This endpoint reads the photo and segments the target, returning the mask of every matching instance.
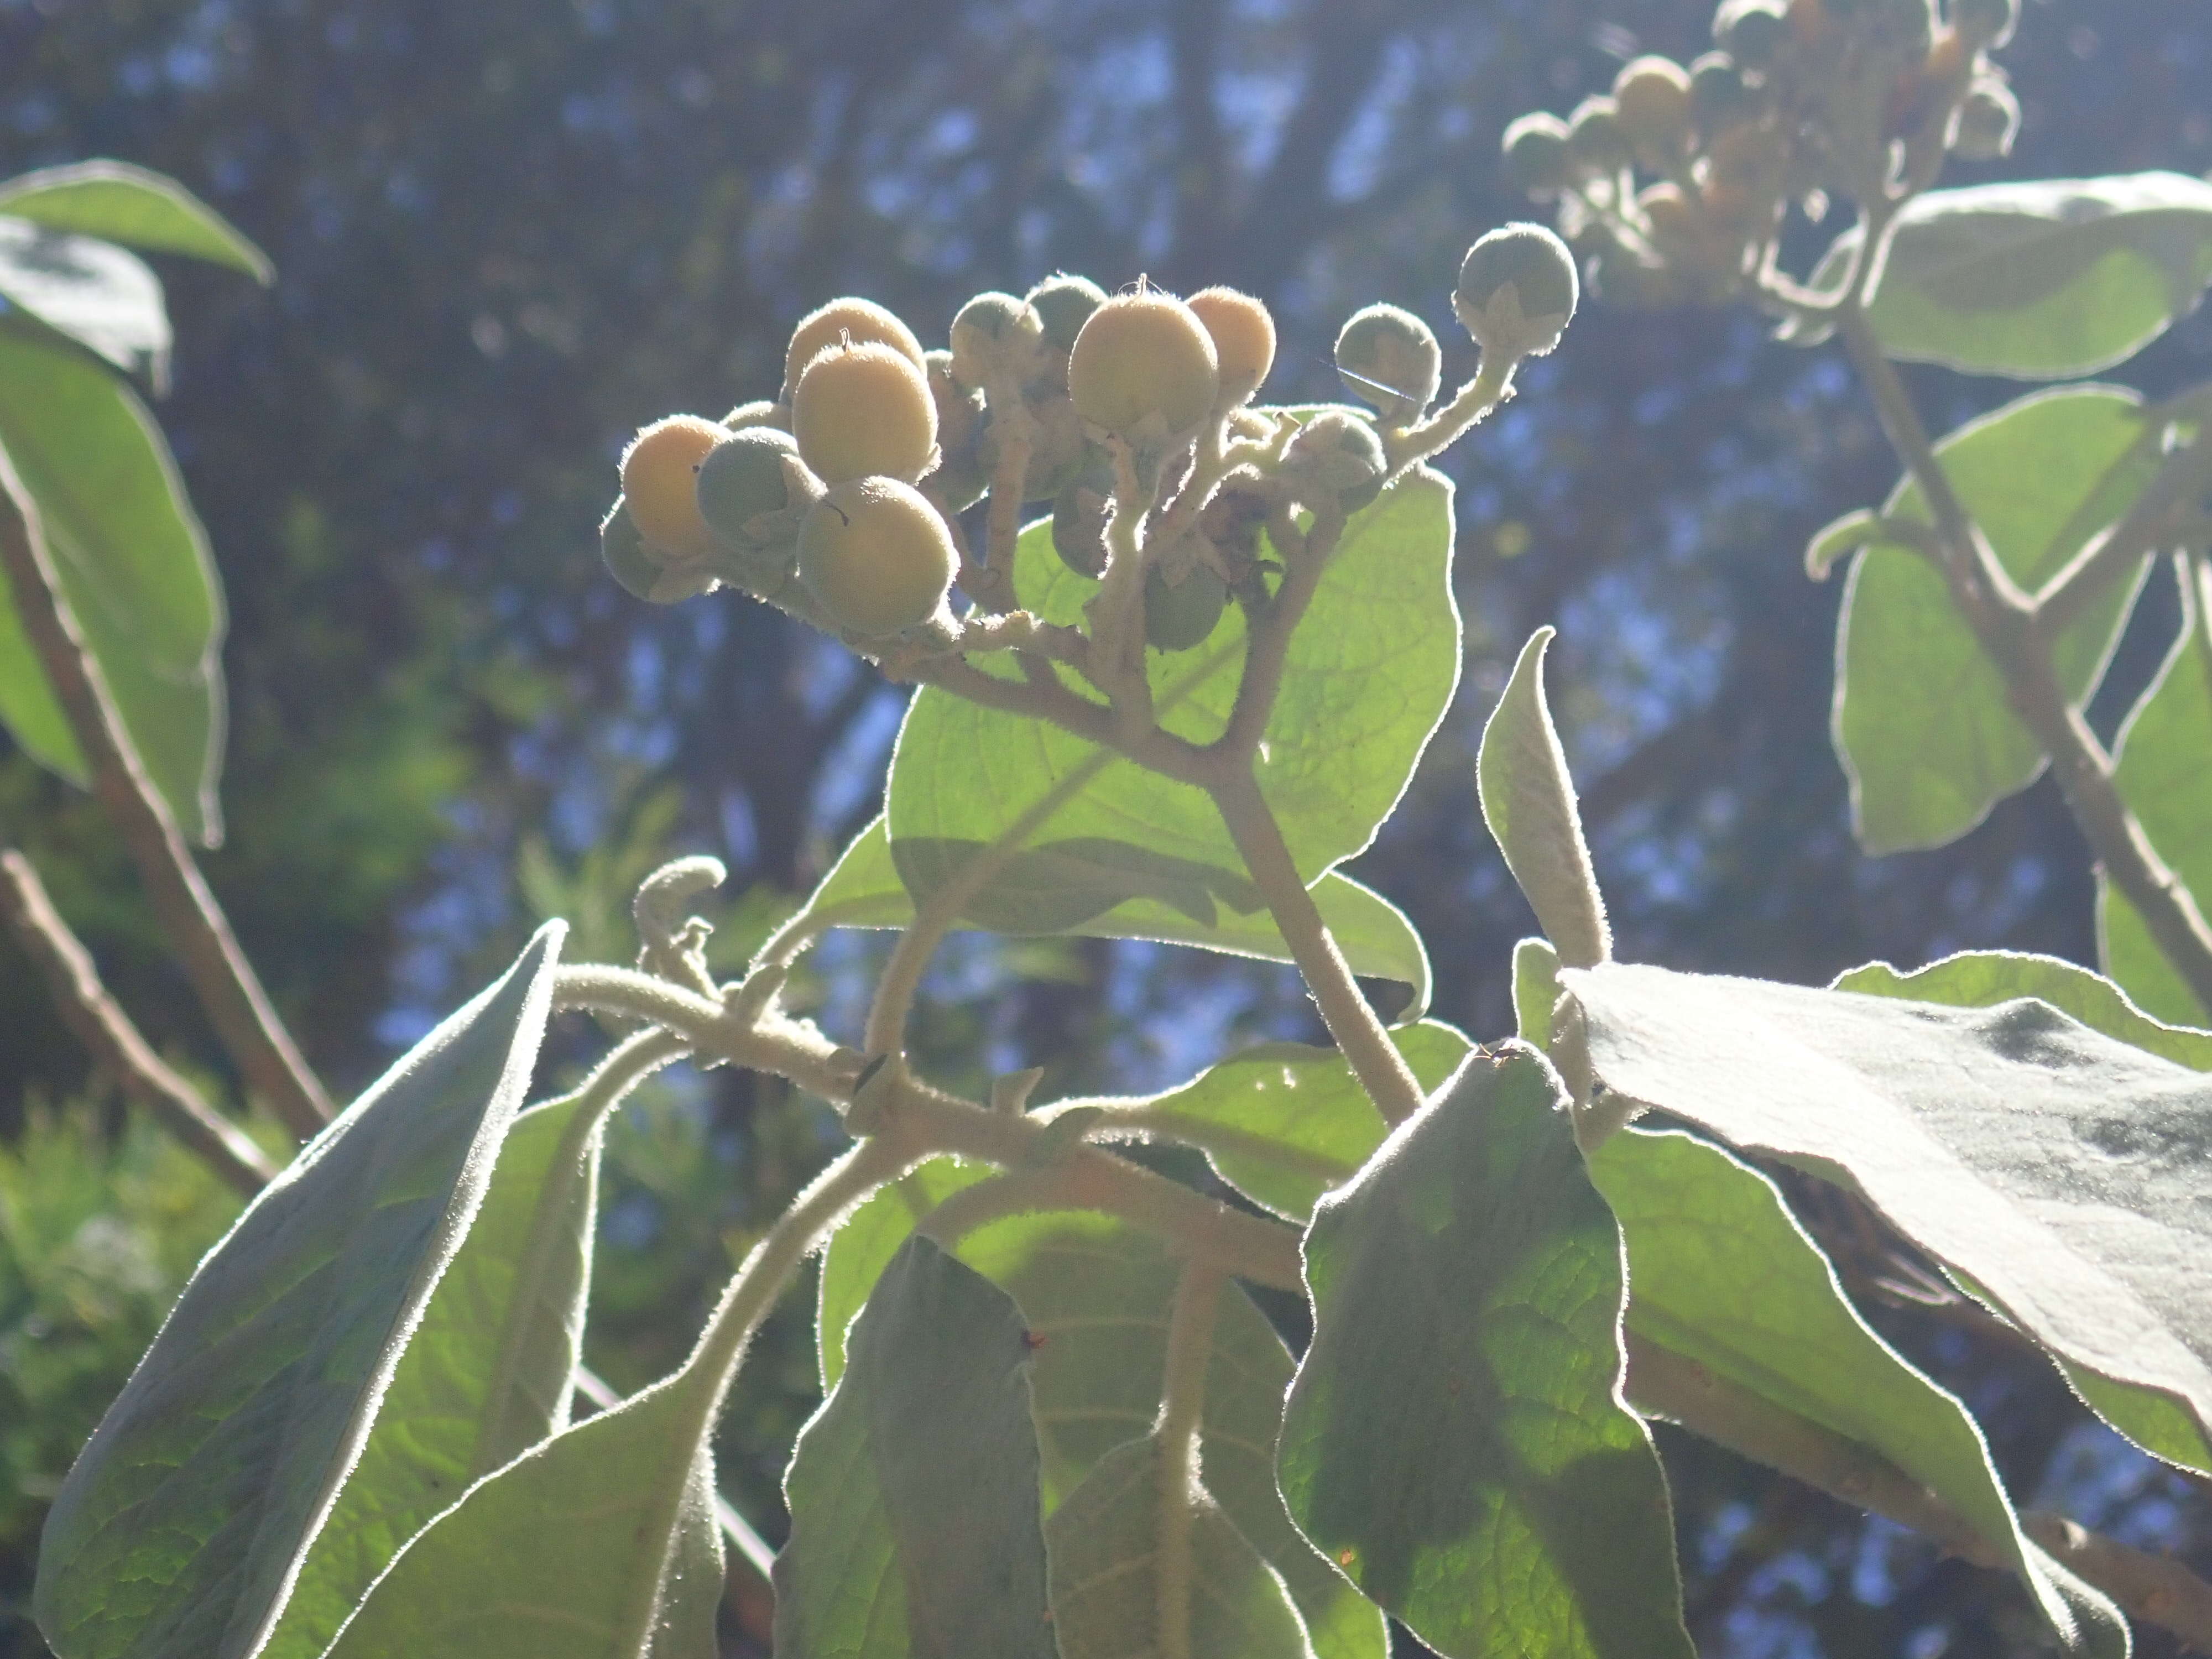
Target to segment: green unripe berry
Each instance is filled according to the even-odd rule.
[[[1285,447],[1282,474],[1294,482],[1309,505],[1318,508],[1333,505],[1348,515],[1370,504],[1379,495],[1389,465],[1379,437],[1370,424],[1343,410],[1324,410],[1302,427]]]
[[[1659,171],[1678,159],[1687,147],[1692,126],[1689,76],[1680,65],[1662,56],[1646,56],[1626,64],[1616,78],[1613,93],[1620,125],[1627,135],[1640,160]]]
[[[1747,69],[1765,70],[1771,66],[1792,33],[1784,0],[1729,0],[1716,14],[1713,27],[1714,44]]]
[[[1566,123],[1553,113],[1539,111],[1522,115],[1505,128],[1501,144],[1508,181],[1532,198],[1543,198],[1557,195],[1573,181],[1574,169],[1567,149],[1569,131]]]
[[[852,634],[878,639],[917,625],[933,615],[946,598],[955,570],[956,555],[943,520],[919,491],[894,477],[874,477],[840,482],[807,511],[799,532],[798,565],[802,581],[833,621]]]
[[[1993,161],[2009,154],[2021,126],[2021,112],[2017,98],[2005,82],[1990,77],[1975,82],[1960,105],[1952,149],[1962,161]]]
[[[752,427],[768,427],[788,432],[790,428],[790,411],[787,405],[768,399],[761,399],[738,405],[722,417],[720,424],[729,430],[734,431]]]
[[[1441,382],[1441,349],[1433,333],[1421,319],[1393,305],[1376,304],[1363,308],[1346,321],[1335,343],[1334,361],[1345,385],[1356,398],[1374,406],[1385,425],[1405,425],[1418,418],[1436,396]]]
[[[1277,346],[1275,324],[1266,307],[1259,299],[1224,286],[1215,286],[1193,295],[1187,302],[1215,345],[1222,398],[1241,404],[1264,381],[1274,361]]]
[[[1161,651],[1172,653],[1191,649],[1204,642],[1218,625],[1226,605],[1227,587],[1220,577],[1204,564],[1193,565],[1179,582],[1171,583],[1157,563],[1146,572],[1144,592],[1146,643]]]
[[[791,401],[804,370],[823,349],[842,343],[862,344],[874,343],[888,346],[909,360],[918,370],[926,367],[923,349],[910,328],[890,309],[872,301],[850,296],[832,301],[807,315],[795,329],[787,352],[783,398]]]
[[[1108,298],[1103,289],[1086,277],[1060,272],[1036,284],[1025,297],[1042,319],[1045,338],[1062,353],[1070,351],[1085,322]]]
[[[1454,312],[1483,351],[1509,357],[1545,355],[1555,348],[1577,307],[1579,281],[1573,255],[1556,234],[1541,225],[1522,222],[1492,231],[1476,241],[1464,258],[1453,297]]]
[[[711,537],[696,506],[695,471],[715,442],[728,434],[720,424],[694,415],[671,416],[641,428],[625,450],[620,464],[623,492],[637,527],[646,540],[678,556],[698,556],[711,547]]]
[[[1691,66],[1691,101],[1698,130],[1709,137],[1754,115],[1757,103],[1735,59],[1727,52],[1716,51],[1699,57]]]
[[[634,598],[652,601],[653,585],[661,574],[662,565],[652,556],[624,500],[619,497],[600,526],[600,543],[603,562],[610,574]]]
[[[798,445],[790,435],[769,426],[745,427],[716,444],[699,466],[695,483],[700,514],[716,539],[730,548],[743,548],[750,543],[745,526],[758,515],[782,511],[792,505],[784,463],[799,459]]]
[[[1950,18],[1954,27],[1972,46],[1993,49],[2001,48],[2009,42],[2019,22],[2021,12],[2020,0],[1951,0]]]
[[[1568,125],[1567,148],[1571,163],[1584,175],[1609,178],[1633,165],[1634,153],[1630,137],[1621,122],[1617,104],[1610,96],[1595,95],[1584,99],[1573,112]]]
[[[827,483],[864,477],[885,476],[912,483],[933,466],[938,437],[936,406],[921,367],[889,346],[872,343],[829,347],[803,368],[793,400],[793,432],[805,463]]]
[[[954,318],[950,331],[952,376],[956,384],[967,390],[983,390],[998,380],[1009,380],[1018,386],[1033,376],[1042,361],[1043,325],[1041,315],[1028,302],[1002,292],[988,292],[967,301]]]
[[[1180,300],[1161,292],[1145,290],[1109,299],[1086,319],[1070,354],[1069,392],[1081,419],[1126,438],[1142,435],[1162,440],[1194,428],[1213,408],[1220,377],[1214,343],[1196,315]]]

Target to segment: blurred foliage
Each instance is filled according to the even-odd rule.
[[[544,909],[574,915],[585,954],[627,958],[626,884],[664,854],[711,850],[732,867],[720,949],[757,936],[870,814],[900,699],[762,607],[720,599],[661,611],[633,603],[601,574],[592,534],[623,436],[646,419],[772,394],[790,323],[839,289],[892,304],[933,344],[966,295],[1068,267],[1107,282],[1235,283],[1269,301],[1285,341],[1270,396],[1333,395],[1328,344],[1349,310],[1387,298],[1458,339],[1443,301],[1469,235],[1530,210],[1498,179],[1497,133],[1525,108],[1567,109],[1643,49],[1691,58],[1705,44],[1705,0],[835,0],[799,7],[690,0],[424,5],[415,0],[0,0],[0,172],[107,154],[175,173],[274,255],[273,295],[164,262],[179,331],[173,397],[160,406],[228,586],[233,740],[223,797],[233,834],[209,873],[319,1068],[347,1094],[507,956]],[[1507,951],[1530,923],[1474,806],[1474,739],[1528,629],[1558,622],[1557,701],[1624,957],[1807,981],[1878,956],[1909,965],[1970,942],[2091,957],[2087,860],[2047,781],[1954,849],[1869,861],[1855,854],[1826,730],[1835,591],[1802,580],[1804,537],[1893,482],[1870,412],[1832,353],[1780,349],[1742,313],[1626,313],[1596,306],[1462,453],[1458,586],[1472,635],[1467,685],[1399,817],[1357,873],[1419,915],[1437,960],[1437,1013],[1483,1036],[1509,1030]],[[35,1395],[0,1397],[0,1437],[50,1476],[115,1389],[226,1203],[160,1149],[74,1110],[33,1122],[23,1103],[82,1093],[85,1068],[18,957],[0,947],[0,1139],[49,1220],[0,1261],[9,1334],[24,1263],[107,1315],[38,1340]],[[2027,1649],[2013,1589],[1716,1452],[1669,1438],[1699,1638],[1710,1653],[1983,1655]],[[755,1231],[827,1154],[819,1110],[752,1079],[674,1073],[614,1126],[592,1358],[624,1388],[666,1369]],[[926,1067],[1049,1066],[1044,1092],[1172,1083],[1232,1044],[1316,1030],[1287,975],[1155,947],[959,939],[931,979],[921,1042]],[[2197,0],[2033,0],[2008,62],[2027,115],[2016,155],[1965,179],[2212,167],[2212,27]],[[2165,1474],[2091,1437],[2063,1384],[1992,1335],[1885,1298],[1878,1251],[1852,1285],[1889,1334],[1969,1395],[2017,1493],[2075,1501],[2083,1519],[2203,1559],[2211,1539]],[[122,999],[162,1049],[222,1076],[221,1060],[93,806],[0,748],[0,826],[32,852]],[[809,1309],[796,1297],[762,1335],[725,1431],[725,1487],[773,1534],[778,1471],[814,1391]],[[799,992],[833,1033],[851,1030],[879,939],[834,938]],[[2106,732],[2149,673],[2169,618],[2148,605],[2092,717]],[[2128,369],[2151,392],[2205,375],[2212,328],[2200,315]],[[2002,399],[2002,386],[1913,374],[1939,430]],[[0,1588],[25,1583],[38,1476],[5,1498]],[[572,1017],[550,1049],[549,1073],[580,1066],[605,1036]],[[94,1260],[75,1244],[94,1221],[141,1243]]]

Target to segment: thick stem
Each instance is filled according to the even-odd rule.
[[[1926,1487],[1867,1448],[1803,1419],[1690,1360],[1631,1334],[1627,1337],[1627,1398],[1646,1415],[1661,1417],[1858,1508],[1872,1511],[1928,1536],[1950,1554],[2000,1571],[2013,1570],[2010,1557]],[[2148,1555],[2092,1534],[2057,1517],[2029,1516],[2027,1529],[2069,1568],[2110,1596],[2133,1617],[2168,1628],[2200,1650],[2212,1653],[2212,1588],[2170,1559]]]
[[[1473,378],[1462,386],[1451,401],[1415,425],[1383,434],[1389,481],[1394,481],[1416,465],[1449,447],[1511,395],[1513,378],[1521,359],[1486,351]]]
[[[1379,1112],[1394,1127],[1412,1116],[1422,1105],[1422,1091],[1410,1067],[1358,988],[1352,969],[1328,930],[1297,869],[1249,767],[1216,780],[1212,793],[1222,817],[1285,939],[1332,1036]]]
[[[0,848],[0,914],[13,926],[26,952],[44,975],[63,1021],[94,1056],[113,1069],[125,1091],[228,1183],[250,1198],[276,1176],[276,1168],[251,1139],[214,1110],[191,1084],[162,1060],[101,983],[92,957],[52,903],[33,866],[19,851]]]
[[[40,529],[35,505],[3,449],[0,447],[0,562],[16,608],[92,775],[94,793],[121,834],[139,872],[149,903],[220,1039],[252,1090],[267,1101],[283,1121],[302,1139],[313,1135],[334,1114],[331,1103],[283,1024],[127,733],[97,664],[69,610]]]
[[[1283,549],[1288,565],[1282,582],[1251,628],[1237,695],[1223,732],[1206,751],[1226,776],[1249,773],[1279,691],[1291,639],[1306,613],[1346,524],[1341,514],[1334,513],[1315,523],[1296,550]]]
[[[2075,820],[2110,880],[2140,913],[2160,950],[2203,1005],[2212,1008],[2212,929],[2186,887],[2160,858],[2118,793],[2109,757],[2057,678],[2045,636],[2036,626],[2035,606],[2003,570],[1950,484],[1901,379],[1881,349],[1862,308],[1852,306],[1838,314],[1838,331],[1873,396],[1884,430],[1929,505],[1944,549],[1943,569],[1956,605],[2010,687],[2014,708],[2046,751]]]
[[[1193,1659],[1191,1613],[1194,1573],[1192,1531],[1200,1493],[1200,1435],[1214,1328],[1224,1279],[1218,1271],[1200,1263],[1187,1265],[1179,1280],[1170,1319],[1164,1365],[1161,1416],[1155,1436],[1158,1450],[1154,1582],[1160,1659]]]

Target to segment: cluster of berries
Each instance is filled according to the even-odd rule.
[[[601,527],[607,568],[635,596],[667,604],[730,583],[865,647],[929,629],[951,638],[950,590],[962,571],[952,526],[994,486],[1053,507],[1052,543],[1070,570],[1096,580],[1108,563],[1110,525],[1139,477],[1148,507],[1158,487],[1194,475],[1201,436],[1260,463],[1268,490],[1212,489],[1179,520],[1175,546],[1145,548],[1145,642],[1162,650],[1188,650],[1209,636],[1241,580],[1259,580],[1259,530],[1271,511],[1291,501],[1351,514],[1376,498],[1390,470],[1384,440],[1421,422],[1441,386],[1442,349],[1424,322],[1395,307],[1370,306],[1346,324],[1335,351],[1345,384],[1376,413],[1334,409],[1300,419],[1249,406],[1276,358],[1276,325],[1261,301],[1224,287],[1182,299],[1145,285],[1110,297],[1085,277],[1058,274],[1020,297],[994,291],[968,301],[951,321],[949,349],[926,352],[907,323],[875,301],[844,297],[807,315],[791,337],[780,398],[740,405],[720,421],[673,415],[641,429],[621,458],[622,495]],[[1456,313],[1486,351],[1512,360],[1552,349],[1574,310],[1577,283],[1571,256],[1548,229],[1523,224],[1491,234],[1468,252],[1453,300]]]
[[[1794,202],[1817,222],[1835,196],[1863,203],[1931,183],[1946,155],[1984,161],[2009,151],[2021,111],[2003,74],[1987,56],[2011,38],[2020,0],[1951,0],[1940,18],[1932,0],[1723,0],[1713,19],[1714,49],[1686,67],[1662,56],[1639,57],[1621,69],[1611,94],[1589,97],[1565,119],[1539,111],[1509,125],[1503,142],[1508,175],[1533,197],[1559,200],[1559,224],[1608,298],[1641,306],[1715,301],[1732,294],[1771,256],[1785,210]]]

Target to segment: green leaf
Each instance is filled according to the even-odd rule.
[[[1516,943],[1513,958],[1513,996],[1518,1035],[1521,1040],[1542,1052],[1550,1053],[1554,1012],[1560,992],[1558,975],[1560,964],[1556,951],[1543,939],[1527,939]]]
[[[2008,182],[1923,193],[1903,210],[1869,319],[1886,354],[1895,358],[1941,364],[1964,372],[2033,380],[2067,378],[2099,372],[2128,359],[2194,308],[2212,271],[2212,184],[2174,173],[2152,172],[2095,179]],[[1859,235],[1855,229],[1838,240],[1812,278],[1816,289],[1838,284]]]
[[[1161,1480],[1159,1443],[1150,1436],[1110,1450],[1053,1515],[1047,1528],[1052,1605],[1060,1659],[1143,1659],[1158,1650],[1146,1637],[1158,1622],[1156,1555]],[[1312,1652],[1301,1620],[1279,1579],[1209,1497],[1198,1493],[1191,1530],[1191,1651],[1211,1659],[1310,1659]]]
[[[708,1432],[720,1377],[714,1366],[688,1366],[667,1379],[548,1441],[474,1486],[403,1548],[340,1633],[325,1659],[393,1659],[394,1656],[466,1655],[471,1659],[715,1659],[711,1617],[724,1582]]]
[[[2115,781],[2123,799],[2166,864],[2189,889],[2201,911],[2212,915],[2212,574],[2200,563],[2197,582],[2183,580],[2183,625],[2159,673],[2124,724],[2116,748]],[[2161,952],[2134,905],[2100,872],[2100,942],[2106,969],[2146,1009],[2164,1021],[2191,1026],[2212,1026],[2212,1016]]]
[[[522,1113],[501,1146],[489,1188],[467,1237],[441,1279],[386,1393],[373,1431],[324,1528],[310,1548],[265,1659],[316,1659],[374,1579],[410,1537],[476,1481],[566,1426],[582,1333],[596,1200],[599,1132],[616,1097],[578,1093]]]
[[[1503,694],[1486,726],[1478,757],[1480,793],[1483,814],[1510,871],[1563,962],[1586,967],[1610,956],[1611,937],[1583,835],[1572,784],[1541,682],[1544,654],[1556,629],[1539,628],[1525,644]]]
[[[273,280],[274,270],[267,256],[212,208],[171,178],[128,163],[102,158],[34,172],[0,183],[0,213],[52,228],[157,252],[184,255],[239,270],[264,285]]]
[[[196,1272],[161,1333],[70,1472],[46,1522],[33,1604],[40,1624],[61,1659],[246,1659],[264,1644],[289,1591],[292,1576],[361,1449],[411,1328],[469,1227],[532,1070],[547,1016],[561,928],[546,927],[502,979],[446,1021],[319,1135],[252,1204]]]
[[[1896,1227],[2068,1364],[2159,1395],[2192,1413],[2200,1437],[2212,1416],[2212,1289],[2201,1270],[2212,1235],[2201,1199],[2203,1161],[2212,1145],[2212,1078],[2091,1029],[2045,1002],[2024,998],[1970,1009],[1610,964],[1562,975],[1588,1016],[1589,1051],[1597,1076],[1622,1095],[1700,1124],[1741,1149],[1771,1154],[1856,1188]]]
[[[1881,962],[1848,972],[1837,980],[1835,989],[1964,1007],[1990,1007],[2022,997],[2037,997],[2095,1030],[2197,1071],[2212,1071],[2212,1034],[2166,1026],[2143,1013],[2110,980],[2057,958],[2011,951],[1957,954],[1909,975]],[[2083,1401],[2123,1433],[2158,1456],[2212,1474],[2212,1450],[2187,1413],[2168,1396],[2109,1380],[2061,1359],[2060,1367]],[[1960,1275],[1967,1291],[1989,1301],[1979,1287]]]
[[[1944,845],[1973,829],[1998,801],[2031,784],[2046,764],[2041,746],[2013,711],[2005,680],[1954,609],[1945,579],[1920,551],[1882,537],[1853,563],[1839,622],[1832,738],[1850,781],[1854,831],[1873,854]],[[1943,466],[1967,511],[1978,520],[2002,564],[2022,586],[2033,591],[2121,514],[2150,479],[2160,464],[2136,392],[2094,386],[2035,393],[1960,428],[1937,445]],[[2141,583],[2118,580],[2055,642],[2054,661],[2061,684],[2079,702],[2099,682]],[[1889,497],[1883,516],[1928,525],[1930,515],[1917,487],[1906,481]]]
[[[222,594],[204,534],[159,428],[131,391],[82,356],[0,333],[0,440],[36,503],[63,590],[147,769],[185,833],[210,846],[222,837],[216,787],[222,763],[225,707],[219,653],[226,621]],[[0,712],[33,753],[68,776],[82,775],[75,743],[58,748],[51,693],[8,605],[0,653]]]
[[[2044,1614],[2070,1644],[2076,1637],[2075,1617],[2042,1553],[2024,1536],[1977,1424],[1958,1401],[1909,1364],[1867,1325],[1850,1303],[1826,1259],[1791,1214],[1771,1182],[1721,1148],[1682,1133],[1627,1131],[1613,1135],[1589,1159],[1590,1176],[1617,1216],[1626,1243],[1631,1293],[1626,1318],[1628,1330],[1875,1452],[1948,1503],[2018,1567]]]
[[[1035,1352],[1032,1376],[1046,1510],[1050,1516],[1112,1449],[1149,1434],[1158,1414],[1170,1319],[1180,1266],[1155,1239],[1109,1216],[1085,1212],[1012,1218],[976,1231],[962,1243],[960,1255],[1015,1297],[1032,1332],[1045,1340]],[[1310,1547],[1292,1525],[1275,1483],[1274,1448],[1292,1362],[1279,1335],[1241,1288],[1231,1285],[1222,1294],[1206,1387],[1202,1448],[1204,1484],[1234,1525],[1285,1581],[1319,1659],[1384,1659],[1388,1640],[1380,1613]]]
[[[1289,650],[1281,688],[1260,750],[1257,777],[1308,882],[1365,847],[1394,807],[1450,701],[1460,671],[1460,621],[1448,578],[1452,536],[1450,485],[1425,471],[1410,476],[1351,520]],[[891,769],[886,819],[894,851],[903,842],[1008,843],[1012,851],[1051,848],[1053,882],[1084,890],[1085,907],[1117,896],[1106,913],[1119,933],[1176,937],[1259,905],[1215,805],[1201,789],[1155,775],[1048,723],[981,707],[937,688],[923,687],[908,708]],[[1242,611],[1233,606],[1206,644],[1186,653],[1147,653],[1154,698],[1164,726],[1196,743],[1221,733],[1232,705],[1245,641]],[[1096,585],[1069,570],[1051,550],[1048,521],[1024,532],[1014,573],[1020,603],[1051,623],[1076,624]],[[924,896],[944,875],[947,860],[927,855],[900,872]],[[975,659],[987,672],[1019,677],[1006,653]]]
[[[902,1246],[852,1330],[849,1369],[801,1435],[785,1480],[793,1530],[775,1565],[776,1653],[795,1659],[959,1659],[982,1655],[1055,1659],[1039,1495],[1039,1441],[1032,1422],[1029,1336],[1015,1304],[979,1274],[918,1235]]]
[[[839,1225],[823,1256],[817,1287],[817,1356],[823,1394],[836,1388],[845,1370],[849,1329],[885,1269],[922,1218],[952,1194],[996,1174],[993,1166],[940,1156],[926,1161],[877,1190]]]
[[[1175,891],[1188,902],[1182,909],[1143,898],[1097,911],[1079,904],[1085,914],[1060,929],[1040,927],[1037,914],[995,896],[1007,884],[1030,876],[1045,889],[1030,894],[1051,907],[1063,904],[1048,884],[1053,871],[1095,884],[1101,872],[1045,848],[1017,855],[961,924],[1015,933],[1064,931],[1088,937],[1139,939],[1285,963],[1291,961],[1290,948],[1264,907],[1243,914],[1217,906],[1207,917],[1206,887],[1214,883],[1256,902],[1248,881],[1200,866],[1183,871]],[[1316,905],[1356,973],[1409,986],[1413,995],[1395,1018],[1416,1020],[1425,1012],[1431,994],[1430,964],[1421,938],[1399,908],[1340,872],[1330,871],[1311,886]],[[807,906],[814,927],[902,927],[913,919],[915,906],[893,856],[884,819],[879,817],[846,848]],[[926,873],[946,867],[949,842],[902,842],[904,863]],[[1115,859],[1138,851],[1127,843],[1107,842]],[[974,851],[970,842],[953,854],[955,860]]]
[[[2196,1071],[2212,1071],[2212,1033],[2174,1027],[2148,1016],[2109,979],[2063,959],[2022,951],[1960,952],[1906,974],[1881,961],[1847,971],[1834,981],[1833,989],[1956,1007],[1989,1007],[2027,996],[2040,1000],[2094,1030]]]
[[[173,337],[159,278],[136,256],[106,241],[46,229],[25,220],[0,215],[0,312],[12,307],[129,374],[143,376],[158,390],[165,389]]]
[[[1127,1115],[1146,1133],[1158,1132],[1202,1147],[1221,1177],[1257,1204],[1303,1223],[1322,1194],[1354,1176],[1387,1135],[1387,1127],[1339,1050],[1279,1042],[1243,1050],[1189,1083]],[[1425,1091],[1441,1085],[1474,1045],[1460,1031],[1437,1022],[1424,1022],[1395,1029],[1390,1036]],[[1110,1136],[1118,1112],[1102,1133]]]
[[[1689,1659],[1665,1481],[1644,1423],[1620,1405],[1622,1278],[1619,1229],[1583,1170],[1556,1075],[1532,1049],[1472,1055],[1455,1079],[1398,1129],[1355,1182],[1322,1203],[1305,1244],[1316,1328],[1289,1397],[1278,1462],[1282,1490],[1302,1530],[1363,1589],[1448,1659],[1495,1654]]]

